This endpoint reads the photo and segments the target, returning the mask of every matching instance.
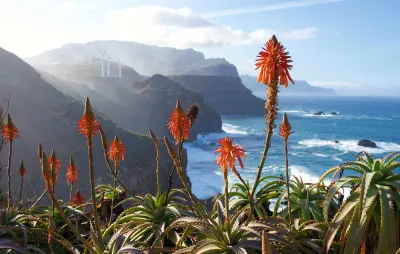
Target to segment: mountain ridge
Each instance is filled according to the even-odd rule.
[[[238,72],[235,66],[222,58],[206,59],[203,53],[190,48],[188,49],[177,49],[169,47],[161,47],[133,42],[112,40],[104,41],[96,40],[84,44],[76,43],[65,44],[59,48],[46,51],[36,56],[26,58],[25,60],[32,65],[46,65],[58,62],[66,62],[77,61],[77,59],[88,59],[89,49],[93,57],[100,58],[101,56],[100,50],[107,50],[108,55],[115,59],[117,58],[143,75],[150,76],[155,74],[170,75],[198,74],[205,75],[230,76],[239,76]]]
[[[324,88],[310,85],[307,81],[301,80],[294,80],[295,84],[293,86],[290,82],[288,89],[280,89],[280,96],[333,96],[338,94],[332,89]],[[257,77],[248,75],[241,75],[240,77],[243,83],[247,88],[251,90],[254,95],[260,98],[265,98],[265,86],[257,82]]]

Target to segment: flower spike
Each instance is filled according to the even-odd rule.
[[[92,108],[88,97],[87,96],[86,100],[84,112],[81,118],[78,123],[78,132],[81,134],[85,135],[87,139],[92,139],[95,134],[100,132],[100,128],[99,130],[100,125],[96,118]]]
[[[286,48],[278,41],[274,34],[268,41],[259,53],[256,60],[256,70],[260,69],[257,81],[267,85],[269,85],[274,81],[279,78],[279,83],[286,88],[288,85],[288,81],[295,84],[288,71],[292,69],[291,60],[288,52],[286,52]]]
[[[124,144],[119,139],[117,135],[116,135],[113,141],[110,145],[109,152],[109,158],[113,161],[118,165],[119,165],[120,161],[123,160],[126,152],[126,148]]]
[[[79,176],[78,168],[77,167],[74,162],[72,155],[70,157],[70,161],[68,169],[66,175],[68,184],[70,185],[72,184],[76,184],[78,180]]]
[[[73,197],[71,201],[71,205],[74,206],[78,206],[83,204],[84,203],[84,199],[79,190],[78,189],[76,193]]]
[[[288,120],[286,113],[284,113],[283,118],[282,124],[281,125],[279,129],[279,135],[283,137],[284,140],[287,140],[290,135],[293,134],[292,128]]]
[[[241,146],[237,145],[232,145],[232,139],[228,137],[223,137],[225,138],[221,138],[218,142],[221,146],[215,150],[215,153],[220,153],[216,160],[219,167],[220,165],[222,170],[225,174],[228,166],[232,171],[235,171],[235,159],[238,159],[238,161],[242,169],[244,167],[241,156],[242,157],[248,157],[245,155],[245,151]]]
[[[7,123],[2,130],[3,136],[11,142],[15,139],[19,137],[19,133],[18,129],[13,122],[9,113],[7,115],[8,121],[7,119]]]
[[[168,127],[169,130],[176,141],[178,143],[180,143],[189,138],[190,126],[191,126],[190,121],[186,114],[182,109],[179,99],[178,98],[176,105],[176,106],[169,120]]]

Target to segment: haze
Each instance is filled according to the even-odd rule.
[[[382,1],[344,0],[331,0],[265,1],[257,0],[252,2],[241,0],[227,1],[203,0],[184,1],[180,0],[129,0],[113,1],[105,0],[69,1],[35,0],[10,1],[0,0],[0,20],[1,46],[21,57],[29,57],[71,42],[87,42],[95,40],[115,40],[132,41],[145,44],[178,48],[193,48],[204,53],[207,58],[223,58],[237,66],[240,74],[256,75],[254,68],[254,60],[257,53],[270,35],[274,33],[285,44],[294,61],[293,78],[306,80],[312,85],[335,89],[338,94],[347,95],[394,95],[393,91],[398,91],[398,83],[396,75],[399,68],[398,60],[400,55],[400,36],[396,31],[396,24],[400,24],[400,19],[397,14],[400,8],[400,2],[393,0]]]

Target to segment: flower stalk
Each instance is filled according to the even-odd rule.
[[[149,129],[149,133],[154,143],[156,151],[156,175],[157,193],[158,195],[161,194],[161,187],[159,175],[160,161],[159,145],[156,137],[152,131],[153,130]]]
[[[276,128],[275,122],[278,112],[278,95],[279,89],[278,87],[279,83],[286,88],[290,80],[294,85],[294,82],[290,76],[289,72],[292,68],[290,57],[284,46],[280,43],[274,35],[268,40],[268,41],[259,53],[256,60],[256,70],[260,69],[257,81],[267,86],[267,99],[265,107],[267,113],[266,118],[267,131],[266,138],[262,155],[255,180],[255,183],[257,183],[260,179],[271,142],[271,138],[273,134],[273,130]],[[251,193],[250,198],[253,199],[257,185],[254,184]],[[251,210],[253,206],[251,202]]]
[[[94,220],[95,230],[97,234],[97,240],[99,241],[101,249],[104,249],[104,245],[101,233],[101,230],[99,220],[95,195],[95,181],[94,176],[93,153],[93,138],[96,133],[100,132],[100,125],[96,118],[91,106],[90,102],[87,96],[86,100],[84,112],[81,118],[78,123],[78,133],[85,135],[87,142],[88,153],[89,165],[89,173],[90,181],[91,197]]]
[[[88,249],[89,253],[94,254],[96,254],[96,251],[92,248],[87,240],[82,237],[82,236],[72,224],[72,223],[69,219],[65,214],[59,203],[58,203],[54,194],[53,189],[51,185],[51,175],[53,170],[51,168],[46,155],[42,150],[42,155],[40,156],[42,159],[42,172],[46,187],[50,198],[55,207],[59,212],[64,221],[70,229],[82,244]]]
[[[113,180],[113,196],[111,202],[110,222],[110,224],[113,218],[114,201],[116,197],[118,194],[116,190],[117,178],[119,173],[119,169],[120,161],[123,160],[125,155],[126,151],[125,145],[119,140],[118,136],[115,136],[115,137],[109,148],[109,155],[110,159],[114,162],[114,172],[115,176]]]
[[[125,191],[131,194],[133,194],[133,191],[129,189],[123,184],[115,173],[112,167],[111,168],[111,164],[107,154],[108,144],[107,139],[103,130],[100,125],[99,130],[101,137],[101,141],[103,150],[103,154],[106,162],[106,164],[110,172],[117,181]]]
[[[289,229],[291,232],[291,226],[293,222],[291,207],[290,191],[289,178],[289,174],[288,153],[288,140],[289,136],[293,133],[292,128],[288,120],[286,113],[284,113],[283,120],[279,130],[279,135],[283,137],[284,143],[285,163],[286,184],[286,188],[288,201],[288,207],[289,221],[290,225]]]
[[[70,157],[70,161],[69,166],[67,170],[66,176],[67,178],[67,182],[70,186],[70,200],[72,203],[72,199],[73,185],[77,183],[79,176],[78,168],[77,167],[74,162],[72,155]]]
[[[24,176],[27,172],[27,171],[24,165],[24,161],[22,159],[20,165],[19,171],[18,169],[21,179],[19,195],[19,202],[23,201],[22,200],[23,184],[24,180]]]
[[[10,208],[12,203],[11,186],[11,162],[13,145],[13,141],[17,138],[19,137],[19,132],[17,128],[14,124],[9,113],[7,115],[7,123],[2,129],[2,133],[4,138],[8,139],[9,143],[8,165],[7,169],[8,183],[7,209],[8,208],[9,209]]]

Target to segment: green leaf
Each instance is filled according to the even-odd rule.
[[[342,230],[346,230],[346,240],[345,249],[343,253],[344,254],[353,254],[354,250],[354,249],[358,243],[354,240],[357,238],[357,229],[359,225],[359,221],[358,214],[360,209],[359,202],[354,209],[354,211],[351,218],[349,226],[345,229]]]
[[[324,241],[323,249],[323,253],[328,253],[328,249],[329,250],[332,243],[337,232],[348,215],[352,213],[353,209],[356,205],[358,203],[358,199],[360,195],[358,192],[354,192],[356,193],[351,194],[336,214],[331,223],[327,231]]]
[[[219,251],[224,250],[219,246],[220,244],[220,242],[212,240],[205,240],[196,244],[193,248],[190,253],[197,254],[202,254],[211,251]]]
[[[391,225],[390,226],[391,209],[389,204],[390,202],[390,194],[391,190],[388,186],[377,185],[378,190],[380,195],[381,211],[381,223],[379,236],[379,240],[378,244],[377,253],[386,253],[389,241],[388,243],[388,237],[390,236],[391,232],[390,233]]]
[[[347,183],[351,181],[358,180],[359,182],[360,178],[358,177],[344,177],[340,179],[332,186],[332,187],[327,194],[324,203],[324,216],[326,221],[328,221],[328,212],[330,205],[331,202],[334,196],[340,188],[344,186]]]

